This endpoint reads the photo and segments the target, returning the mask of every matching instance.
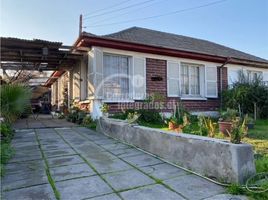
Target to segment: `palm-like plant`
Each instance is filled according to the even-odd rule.
[[[11,123],[19,117],[24,111],[30,103],[31,93],[30,89],[27,87],[22,85],[12,84],[8,84],[6,85],[2,85],[0,88],[1,111],[1,116],[4,117],[4,118],[7,123]]]

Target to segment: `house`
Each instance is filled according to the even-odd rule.
[[[68,74],[68,102],[76,101],[82,105],[86,105],[94,118],[98,117],[102,115],[100,107],[103,103],[107,103],[110,108],[109,112],[113,113],[121,111],[123,105],[127,108],[136,108],[137,105],[142,105],[149,94],[159,93],[164,99],[164,111],[168,113],[173,110],[173,106],[168,106],[170,102],[178,101],[180,99],[186,108],[194,112],[207,112],[212,113],[219,109],[221,103],[220,92],[226,88],[238,79],[238,73],[241,69],[251,77],[262,76],[264,81],[268,81],[268,60],[263,59],[228,47],[204,40],[147,29],[137,27],[134,27],[112,34],[101,36],[83,32],[76,41],[73,47],[73,52],[84,55],[79,64],[73,69],[61,74],[60,78],[52,84],[52,96],[62,98],[62,94],[56,94],[61,83],[64,74]],[[57,99],[59,102],[64,100]]]

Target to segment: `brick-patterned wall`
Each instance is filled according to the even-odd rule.
[[[154,59],[150,58],[146,58],[146,88],[147,96],[154,93],[158,93],[162,95],[165,99],[164,107],[168,108],[163,110],[167,112],[173,111],[167,105],[173,102],[177,102],[180,98],[174,98],[167,97],[167,61],[165,60]],[[183,100],[182,102],[185,107],[190,111],[214,111],[220,107],[220,98],[216,99],[212,98],[205,100]],[[125,108],[135,108],[144,106],[144,103],[140,102],[122,104],[114,103],[109,103],[110,113],[120,112],[122,107]],[[223,66],[222,71],[223,85],[223,89],[226,89],[228,84],[227,81],[227,68]],[[220,68],[218,68],[218,90],[220,96]],[[161,77],[162,80],[153,81],[151,77]]]
[[[157,92],[158,93],[166,97],[167,95],[167,64],[166,60],[162,60],[149,58],[146,58],[146,89],[147,95],[150,94]],[[160,77],[163,79],[158,81],[153,81],[152,78],[155,77]]]

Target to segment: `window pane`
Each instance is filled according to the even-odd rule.
[[[118,100],[127,99],[129,96],[129,79],[128,75],[129,73],[128,58],[123,56],[111,55],[104,55],[104,85],[104,98],[107,99],[111,99]]]
[[[190,69],[190,85],[191,89],[190,94],[193,95],[199,95],[200,93],[200,89],[199,74],[199,67],[195,66],[191,66]]]
[[[189,94],[189,69],[187,65],[183,64],[180,66],[182,66],[181,69],[181,82],[182,94]]]

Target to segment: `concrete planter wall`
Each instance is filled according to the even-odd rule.
[[[188,134],[176,133],[149,128],[140,126],[130,125],[126,121],[104,118],[99,119],[97,130],[105,134],[138,147],[157,156],[174,163],[206,176],[215,178],[220,181],[229,183],[233,182],[240,183],[245,183],[246,179],[255,173],[255,169],[252,146],[248,144],[233,144],[226,141],[222,140],[199,136]]]

